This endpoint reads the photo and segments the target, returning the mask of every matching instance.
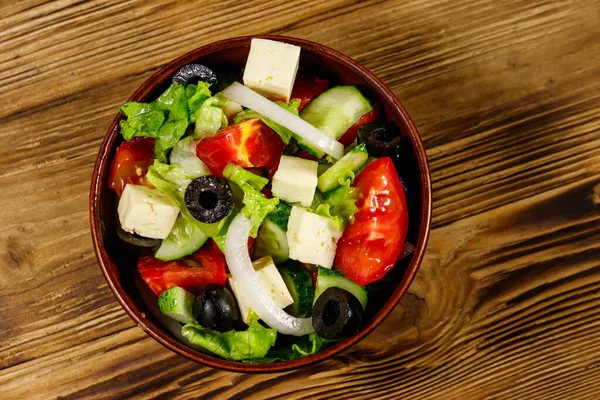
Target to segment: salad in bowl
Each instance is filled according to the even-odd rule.
[[[399,261],[415,248],[406,240],[409,229],[409,208],[400,171],[404,142],[399,124],[387,119],[380,100],[367,89],[338,82],[301,63],[303,48],[283,41],[253,37],[244,64],[216,68],[194,61],[177,68],[166,85],[146,102],[129,101],[119,108],[124,117],[117,124],[121,142],[115,149],[106,178],[106,186],[114,193],[113,224],[122,250],[128,253],[139,290],[153,293],[144,297],[160,321],[184,346],[224,360],[253,364],[279,363],[310,356],[359,333],[382,302],[371,304],[380,284],[393,275]]]

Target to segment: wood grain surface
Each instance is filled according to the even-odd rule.
[[[164,398],[299,399],[598,399],[600,391],[600,2],[594,0],[214,1],[0,1],[0,399]],[[130,320],[109,291],[93,253],[88,222],[88,192],[93,165],[101,141],[120,104],[159,66],[194,48],[221,38],[273,32],[317,41],[343,52],[371,69],[396,93],[411,115],[427,147],[434,186],[434,219],[427,254],[415,281],[393,314],[369,337],[340,356],[310,368],[274,375],[242,375],[201,367],[161,347]]]

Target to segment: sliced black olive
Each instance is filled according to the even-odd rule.
[[[388,156],[395,160],[399,156],[403,141],[400,132],[398,125],[392,121],[388,121],[383,123],[377,122],[365,124],[360,127],[359,126],[358,135],[360,141],[366,144],[367,150],[371,156],[378,157],[384,157]]]
[[[119,238],[123,241],[134,246],[141,247],[151,248],[160,245],[162,241],[161,239],[148,238],[132,233],[123,230],[117,212],[115,212],[115,230]]]
[[[195,301],[193,309],[193,315],[200,325],[221,332],[226,332],[233,329],[239,318],[239,309],[236,301],[229,290],[216,284],[209,284],[204,288]]]
[[[219,221],[228,215],[233,207],[233,196],[230,188],[227,182],[214,176],[202,176],[192,181],[188,186],[185,193],[185,200],[186,206],[191,215],[199,221],[205,223],[213,223]]]
[[[174,82],[178,82],[185,85],[189,83],[193,79],[206,82],[216,86],[217,82],[217,78],[214,72],[208,68],[200,64],[188,64],[179,68],[174,75],[172,81]]]
[[[348,292],[337,287],[329,288],[319,296],[313,307],[312,318],[312,324],[314,329],[318,336],[325,339],[337,339],[347,337],[355,333],[360,329],[363,319],[363,312],[362,307],[358,299]]]

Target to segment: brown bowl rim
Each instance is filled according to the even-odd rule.
[[[100,148],[94,168],[90,193],[90,223],[94,249],[103,274],[112,292],[129,316],[137,323],[140,328],[165,347],[191,360],[211,367],[233,372],[252,373],[273,373],[293,370],[320,362],[351,347],[372,332],[395,307],[411,283],[423,259],[430,231],[432,207],[432,194],[430,173],[426,153],[415,126],[401,103],[389,89],[372,73],[360,64],[341,53],[328,47],[308,40],[280,35],[253,35],[236,37],[215,42],[197,48],[177,58],[161,68],[145,81],[130,97],[128,101],[144,98],[153,89],[156,80],[162,81],[167,76],[171,76],[176,69],[201,57],[219,50],[247,45],[252,38],[259,38],[283,41],[302,47],[343,65],[359,75],[386,97],[409,128],[409,136],[415,151],[415,156],[420,169],[421,191],[421,225],[419,229],[420,235],[415,246],[413,257],[400,283],[385,304],[356,335],[343,340],[315,354],[293,360],[266,364],[248,364],[220,359],[197,351],[187,346],[153,323],[145,319],[118,283],[108,266],[114,264],[102,246],[101,223],[99,208],[100,190],[107,171],[105,165],[110,155],[107,149],[112,147],[118,136],[117,125],[122,116],[118,113],[106,134]]]

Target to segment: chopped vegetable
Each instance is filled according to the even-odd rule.
[[[355,86],[336,86],[326,91],[320,95],[305,107],[300,114],[301,118],[331,138],[337,140],[364,115],[373,109],[370,103]],[[331,155],[337,159],[341,158],[326,152],[314,144],[302,137],[297,137],[298,145],[319,159],[326,153]]]
[[[230,163],[246,168],[255,167],[275,168],[283,151],[285,145],[274,131],[258,119],[248,119],[220,130],[216,135],[201,140],[196,147],[196,154],[208,167],[215,176],[222,177],[224,167]]]
[[[323,292],[332,287],[337,287],[350,293],[355,297],[356,297],[361,304],[363,311],[366,311],[368,300],[367,292],[364,288],[343,276],[341,272],[321,267],[318,267],[314,299],[316,301]]]
[[[279,199],[275,198],[267,199],[260,191],[269,181],[265,178],[255,175],[232,164],[228,164],[224,171],[224,177],[241,188],[244,193],[243,200],[244,207],[241,209],[240,213],[245,215],[251,221],[252,225],[249,236],[256,237],[259,228],[266,216],[273,211],[279,202]]]
[[[233,330],[223,333],[203,327],[198,324],[193,322],[184,326],[181,333],[191,344],[198,346],[218,356],[231,360],[249,360],[263,358],[275,343],[277,334],[276,330],[267,328],[261,325],[255,316],[251,321],[247,330],[243,331],[235,331]]]
[[[194,319],[192,313],[195,297],[193,294],[180,287],[176,286],[161,293],[158,299],[159,310],[166,316],[184,324],[191,323]]]
[[[356,203],[359,210],[354,216],[354,222],[346,228],[338,243],[335,262],[336,267],[348,278],[360,285],[365,285],[381,278],[393,267],[401,251],[406,238],[408,219],[405,196],[391,159],[387,157],[372,162],[359,173],[353,184],[359,191],[358,199]]]
[[[156,295],[160,295],[164,291],[173,287],[178,286],[197,295],[207,285],[213,283],[224,286],[226,279],[225,265],[220,255],[213,249],[206,247],[197,251],[190,256],[173,261],[163,262],[152,256],[148,256],[140,257],[138,261],[138,269],[142,278],[150,288]]]
[[[286,308],[287,312],[294,316],[303,318],[311,315],[315,291],[312,285],[312,277],[309,271],[301,263],[290,261],[279,267],[279,271],[294,301],[291,305]]]
[[[313,331],[311,318],[295,318],[276,306],[268,292],[261,284],[257,274],[252,265],[246,244],[252,225],[251,221],[240,212],[233,220],[229,228],[225,241],[225,255],[231,274],[242,287],[245,293],[249,295],[247,299],[251,307],[266,324],[281,333],[297,336],[307,335]]]
[[[360,169],[368,159],[368,154],[365,145],[361,144],[356,147],[339,160],[330,168],[318,177],[318,187],[321,192],[326,192],[344,184],[350,184],[354,179],[354,173]]]
[[[149,166],[153,164],[153,149],[155,142],[155,138],[139,137],[124,142],[117,148],[115,156],[111,165],[108,181],[108,186],[115,191],[120,196],[126,184],[130,183],[140,185],[145,184],[145,177]]]
[[[293,132],[279,124],[255,111],[248,109],[237,115],[234,119],[234,124],[246,119],[257,118],[262,120],[265,124],[278,133],[284,143],[288,144],[293,136]],[[293,114],[298,116],[300,101],[299,99],[293,99],[289,104],[278,101],[274,103],[278,105]]]
[[[258,112],[293,132],[304,141],[320,151],[330,155],[337,160],[343,156],[343,145],[300,118],[278,106],[262,96],[241,84],[236,82],[223,91],[223,95],[233,101]]]

